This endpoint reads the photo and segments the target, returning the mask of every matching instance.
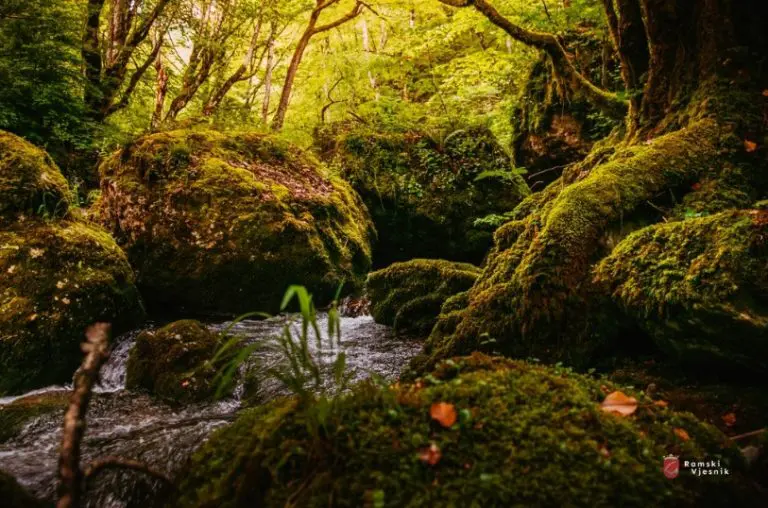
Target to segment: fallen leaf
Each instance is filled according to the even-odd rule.
[[[439,422],[443,427],[448,428],[452,426],[457,421],[457,413],[453,404],[443,402],[433,403],[430,409],[430,414],[431,418]]]
[[[691,438],[690,437],[686,430],[685,430],[681,428],[675,428],[674,431],[675,435],[683,441],[687,441]]]
[[[726,414],[721,417],[723,421],[726,426],[731,427],[736,423],[736,415],[732,412],[727,414]]]
[[[638,406],[637,400],[633,397],[630,397],[620,391],[614,391],[607,396],[601,405],[601,409],[606,412],[615,413],[624,416],[632,415],[636,410]]]
[[[666,407],[668,406],[668,402],[663,400],[658,400],[654,402],[654,406],[655,405],[659,407]]]
[[[757,143],[749,140],[744,140],[744,147],[746,151],[746,152],[751,153],[757,150]]]
[[[425,449],[420,452],[419,457],[421,461],[430,465],[436,465],[440,461],[441,457],[441,452],[439,447],[433,442],[429,447]]]

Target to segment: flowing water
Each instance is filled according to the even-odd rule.
[[[235,391],[235,396],[228,400],[179,408],[166,405],[145,395],[125,389],[125,372],[128,355],[139,330],[117,338],[110,358],[102,369],[100,386],[96,388],[87,417],[88,426],[83,444],[83,465],[97,458],[109,456],[137,459],[172,477],[213,430],[232,420],[241,406],[239,397],[242,387]],[[388,327],[374,323],[370,316],[341,317],[341,345],[331,344],[326,339],[319,351],[314,340],[309,341],[315,355],[328,365],[340,351],[345,351],[347,367],[354,380],[360,380],[374,373],[389,379],[397,377],[407,361],[419,351],[421,345],[415,341],[396,338]],[[57,450],[61,437],[62,413],[55,412],[30,422],[18,436],[0,446],[0,469],[15,476],[21,484],[38,497],[52,499],[55,490]],[[97,479],[86,494],[86,506],[102,508],[149,506],[160,486],[134,472],[107,471]],[[259,321],[243,321],[232,326],[232,332],[245,337],[250,341],[262,341],[280,333],[288,317]],[[276,381],[260,377],[258,399],[265,401],[286,392]],[[279,361],[274,352],[260,351],[255,354],[259,369],[266,369]],[[37,394],[68,390],[68,386],[57,386],[31,392]],[[321,314],[318,321],[321,331],[327,328],[327,315]],[[24,396],[0,398],[0,405],[7,404]],[[213,330],[223,330],[228,323],[210,325]]]

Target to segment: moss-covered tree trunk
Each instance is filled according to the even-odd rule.
[[[768,84],[765,64],[768,7],[745,0],[624,0],[604,3],[627,89],[633,93],[624,127],[596,145],[584,161],[568,168],[560,179],[522,203],[515,211],[516,220],[503,226],[496,234],[496,245],[485,270],[469,295],[469,307],[439,322],[427,347],[432,359],[476,349],[493,337],[494,348],[513,354],[567,359],[577,363],[590,355],[608,337],[616,338],[621,323],[607,312],[611,296],[593,279],[593,269],[629,232],[658,223],[682,219],[692,213],[712,213],[727,209],[748,209],[766,194],[766,119],[768,115]],[[490,10],[487,0],[450,0],[453,6],[473,5],[487,17]]]

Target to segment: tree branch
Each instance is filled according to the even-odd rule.
[[[491,22],[502,29],[512,38],[527,45],[544,51],[551,59],[557,73],[570,80],[574,90],[582,93],[586,98],[607,115],[613,118],[621,119],[625,117],[629,108],[629,101],[622,100],[615,94],[597,87],[576,69],[556,36],[548,33],[527,30],[513,23],[502,15],[486,0],[438,0],[443,4],[455,7],[465,7],[472,6],[486,17]]]
[[[342,25],[347,22],[355,18],[360,15],[363,9],[364,5],[361,1],[358,1],[352,9],[348,13],[334,21],[323,25],[318,26],[313,29],[312,34],[313,35],[327,31]]]
[[[143,473],[151,477],[161,481],[169,487],[174,488],[173,482],[166,474],[151,468],[142,462],[130,459],[112,456],[108,456],[93,461],[87,468],[84,473],[85,489],[87,491],[89,483],[103,471],[111,469],[126,469]]]
[[[88,328],[86,332],[87,341],[81,345],[81,349],[86,355],[79,370],[75,374],[74,388],[70,400],[69,406],[65,414],[59,461],[59,472],[58,499],[57,508],[76,508],[80,507],[81,483],[82,474],[80,468],[80,448],[86,425],[85,419],[92,392],[92,388],[98,378],[100,367],[108,356],[108,340],[110,325],[105,323],[98,323]]]

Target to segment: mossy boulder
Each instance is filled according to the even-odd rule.
[[[108,234],[99,228],[76,220],[61,220],[50,222],[35,219],[15,222],[0,231],[0,322],[0,394],[14,393],[31,388],[70,381],[82,359],[81,344],[87,325],[100,321],[112,323],[115,334],[142,323],[144,311],[134,283],[134,275],[125,255]]]
[[[111,322],[116,334],[142,322],[144,312],[134,281],[133,272],[124,254],[111,237],[97,226],[87,223],[68,210],[70,198],[66,180],[45,153],[13,135],[0,132],[0,275],[0,395],[17,392],[32,388],[69,381],[82,359],[80,347],[87,326],[97,321]]]
[[[768,212],[764,210],[733,210],[704,217],[655,225],[630,234],[595,269],[596,282],[604,285],[622,309],[644,329],[664,351],[687,363],[724,370],[768,372]]]
[[[0,499],[4,508],[41,508],[48,505],[37,499],[30,494],[22,487],[18,483],[12,476],[0,470]]]
[[[229,135],[209,130],[180,130],[143,136],[108,158],[101,164],[102,190],[97,207],[101,222],[114,233],[137,271],[139,289],[143,290],[149,307],[167,312],[184,310],[198,313],[231,314],[255,310],[277,312],[283,292],[293,283],[307,286],[319,304],[332,298],[342,281],[361,285],[370,267],[370,240],[376,235],[364,205],[348,184],[324,170],[315,160],[297,148],[270,136],[250,133]]]
[[[474,265],[442,260],[417,259],[405,262],[395,263],[384,269],[371,273],[367,281],[367,293],[371,302],[371,313],[376,322],[394,327],[395,331],[409,334],[424,335],[429,334],[444,303],[456,294],[466,292],[474,283],[480,273],[480,269]]]
[[[130,389],[141,389],[170,402],[181,403],[213,399],[218,387],[215,379],[217,374],[223,367],[224,358],[214,362],[214,357],[220,345],[219,335],[211,331],[198,321],[190,320],[182,320],[170,324],[156,331],[145,331],[138,336],[135,345],[130,353],[127,365],[126,387]]]
[[[62,216],[66,214],[71,200],[71,194],[66,180],[47,153],[21,138],[5,131],[0,131],[0,224],[4,218],[21,214],[50,216]]]
[[[511,160],[488,129],[477,127],[458,130],[437,141],[421,132],[377,132],[339,127],[337,132],[321,132],[317,137],[324,158],[332,162],[362,197],[371,213],[379,235],[374,251],[374,267],[384,267],[394,262],[417,258],[439,258],[480,264],[491,245],[492,231],[475,224],[477,220],[511,211],[530,192],[521,176],[513,171]]]
[[[9,404],[0,405],[0,443],[7,441],[18,435],[26,425],[39,417],[49,414],[60,413],[62,418],[70,396],[70,392],[66,391],[55,392],[32,395],[15,400]]]
[[[516,506],[717,506],[721,503],[756,505],[751,488],[742,475],[744,463],[738,448],[716,429],[697,420],[692,414],[675,412],[632,390],[562,370],[476,354],[444,363],[432,375],[413,384],[399,383],[388,387],[365,382],[335,402],[320,424],[315,407],[288,400],[245,411],[234,424],[217,432],[192,458],[189,470],[181,475],[180,497],[173,506],[243,507],[248,506]],[[663,459],[667,454],[721,461],[731,476],[697,477],[685,470],[672,482],[662,474]],[[639,406],[633,415],[623,416],[601,410],[601,402],[615,389],[637,398]],[[435,403],[449,404],[456,414],[455,423],[444,421],[448,428],[429,417]]]

